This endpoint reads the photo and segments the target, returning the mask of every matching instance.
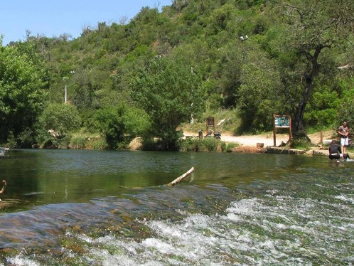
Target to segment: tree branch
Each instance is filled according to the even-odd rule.
[[[179,183],[186,177],[193,172],[195,168],[193,166],[192,168],[182,175],[174,180],[167,185],[169,186],[173,186]]]

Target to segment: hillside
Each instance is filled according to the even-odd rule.
[[[27,41],[22,43],[13,43],[3,49],[2,62],[8,62],[6,67],[0,68],[0,74],[6,85],[0,88],[0,96],[3,127],[0,131],[0,140],[21,147],[27,147],[49,141],[53,144],[56,140],[48,140],[47,130],[61,131],[62,140],[69,141],[71,133],[77,131],[98,134],[105,138],[107,149],[122,148],[132,137],[141,136],[147,140],[156,137],[161,138],[165,149],[175,149],[178,140],[174,129],[193,120],[201,122],[210,116],[221,117],[220,113],[227,113],[228,131],[239,134],[272,131],[273,114],[287,114],[293,118],[293,136],[301,139],[307,128],[319,129],[332,127],[341,123],[340,119],[345,119],[351,124],[354,120],[351,100],[354,96],[354,81],[352,77],[353,45],[351,30],[354,25],[353,12],[337,12],[339,6],[345,6],[344,10],[354,10],[354,1],[299,1],[291,0],[275,3],[268,1],[205,0],[201,1],[175,0],[160,11],[156,8],[143,8],[132,20],[125,24],[101,22],[95,27],[84,28],[79,38],[71,39],[66,33],[56,39],[43,36],[28,36]],[[30,65],[22,68],[22,73],[9,72],[22,64],[9,58],[17,58],[15,53],[22,55],[21,59]],[[29,88],[34,91],[16,98],[21,93],[12,93],[9,88]],[[69,108],[60,106],[64,101],[64,89],[67,93]],[[348,68],[338,68],[344,65]]]

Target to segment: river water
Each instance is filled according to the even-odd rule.
[[[354,185],[353,176],[354,162],[331,162],[323,156],[222,153],[119,152],[115,151],[63,150],[10,150],[7,156],[0,158],[1,179],[7,179],[8,185],[0,203],[0,239],[1,265],[218,265],[354,265]],[[189,170],[193,165],[196,170],[177,186],[171,187],[165,185]]]

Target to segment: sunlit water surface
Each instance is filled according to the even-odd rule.
[[[3,265],[352,265],[354,260],[354,187],[353,176],[354,162],[329,162],[327,157],[316,157],[260,154],[194,153],[120,152],[64,150],[11,150],[9,155],[0,159],[1,178],[7,180],[9,186],[2,196],[0,220],[0,245]],[[196,170],[180,184],[173,188],[165,185],[188,170],[193,166]]]

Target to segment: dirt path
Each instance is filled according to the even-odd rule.
[[[221,140],[227,143],[238,143],[240,150],[248,150],[246,151],[258,150],[257,143],[263,143],[265,147],[274,146],[273,134],[272,132],[263,134],[255,135],[234,136],[230,133],[224,132],[221,136]],[[310,134],[308,135],[313,145],[319,145],[327,140],[327,144],[333,137],[333,131],[324,131],[326,132]],[[276,146],[279,146],[282,142],[286,143],[289,139],[289,134],[276,134]],[[141,142],[140,138],[136,138],[131,142],[130,147],[131,150],[138,150],[141,146]],[[192,132],[184,131],[184,137],[189,137],[198,138],[198,132]]]
[[[274,144],[273,135],[254,135],[240,136],[222,135],[221,138],[222,141],[233,143],[237,143],[244,146],[252,147],[256,147],[257,143],[263,143],[265,147],[268,146],[274,146]],[[283,135],[276,135],[276,146],[281,144],[281,141],[285,143],[289,140],[289,136],[287,135],[281,134]]]
[[[255,135],[234,136],[229,133],[223,133],[221,136],[221,140],[225,142],[232,143],[237,143],[242,146],[247,147],[256,147],[258,143],[263,143],[265,147],[270,146],[274,146],[273,134],[272,132],[270,133]],[[289,134],[276,134],[276,144],[275,146],[279,146],[282,142],[286,143],[289,139]],[[308,135],[312,143],[316,145],[321,143],[321,133],[315,133]],[[332,131],[322,132],[322,140],[327,139],[331,139],[332,135]],[[184,132],[184,136],[194,137],[198,137],[198,133],[190,132]]]

